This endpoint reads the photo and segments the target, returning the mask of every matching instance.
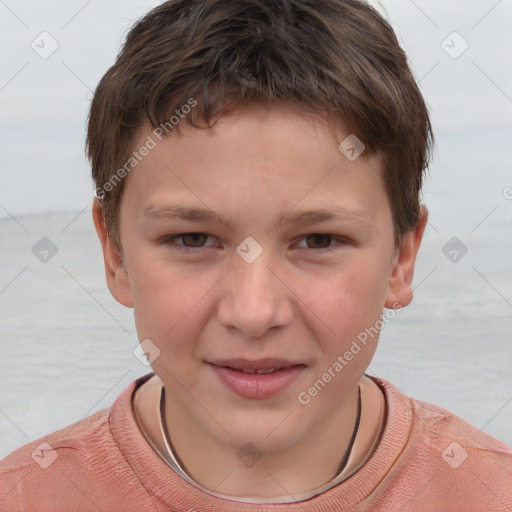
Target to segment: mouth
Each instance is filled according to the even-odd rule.
[[[288,388],[306,367],[306,364],[280,359],[267,359],[263,360],[225,360],[208,363],[220,381],[229,390],[244,398],[253,399],[265,399],[276,395]]]
[[[259,374],[269,374],[285,369],[285,367],[274,368],[262,369],[255,370],[249,369],[239,368],[235,368],[227,366],[224,367],[227,368],[237,371],[240,371],[245,373],[252,374],[256,373]]]

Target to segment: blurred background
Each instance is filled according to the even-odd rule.
[[[66,1],[0,0],[0,352],[0,456],[110,405],[132,380],[152,370],[133,355],[138,343],[132,313],[113,300],[105,284],[100,247],[91,220],[92,183],[84,153],[85,129],[89,103],[97,82],[113,62],[126,32],[134,21],[160,2],[135,0],[70,0]],[[422,198],[431,214],[415,275],[415,300],[382,331],[379,349],[367,373],[389,379],[403,393],[447,409],[507,444],[512,445],[512,62],[512,0],[474,0],[450,3],[442,0],[384,0],[372,4],[389,19],[409,57],[412,67],[431,110],[437,144]]]

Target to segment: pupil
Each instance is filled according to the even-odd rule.
[[[199,234],[195,233],[197,234],[189,234],[183,235],[183,241],[184,241],[186,245],[190,245],[194,247],[199,247],[203,245],[205,241],[204,239],[205,235],[203,234]]]
[[[308,245],[312,240],[312,244],[318,246],[314,248],[325,248],[329,246],[330,242],[330,236],[326,235],[318,234],[314,234],[316,235],[312,235],[308,236]]]

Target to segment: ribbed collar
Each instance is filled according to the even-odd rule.
[[[150,373],[134,381],[124,390],[111,407],[109,418],[109,427],[115,442],[125,459],[149,494],[158,502],[169,510],[214,510],[218,512],[262,511],[271,512],[322,512],[351,508],[368,498],[387,474],[404,449],[410,434],[413,414],[411,400],[403,395],[388,381],[374,377],[370,377],[384,392],[387,413],[380,441],[373,453],[363,466],[351,477],[320,495],[304,501],[282,504],[252,504],[216,497],[196,488],[181,477],[154,452],[138,428],[132,405],[132,400],[135,390],[155,374]]]

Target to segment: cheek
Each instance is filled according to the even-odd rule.
[[[196,269],[192,272],[175,265],[171,265],[164,259],[149,258],[142,255],[130,263],[129,270],[134,300],[134,313],[137,332],[140,340],[149,339],[158,347],[161,353],[161,359],[155,363],[160,366],[171,367],[179,360],[186,364],[196,349],[196,341],[212,313],[211,292],[220,279],[216,272],[209,273]]]
[[[141,253],[138,258],[130,261],[128,267],[134,302],[134,313],[139,337],[153,339],[159,344],[163,343],[182,329],[186,324],[185,320],[196,302],[201,291],[199,284],[194,280],[183,276],[180,272],[161,261],[145,257]]]
[[[320,330],[323,334],[320,339],[328,340],[329,352],[344,350],[355,339],[362,333],[374,326],[382,313],[387,289],[386,269],[382,263],[361,259],[356,263],[347,265],[337,273],[321,281],[316,280],[314,285],[303,288],[315,291],[309,295],[308,307],[322,320],[324,327]]]

